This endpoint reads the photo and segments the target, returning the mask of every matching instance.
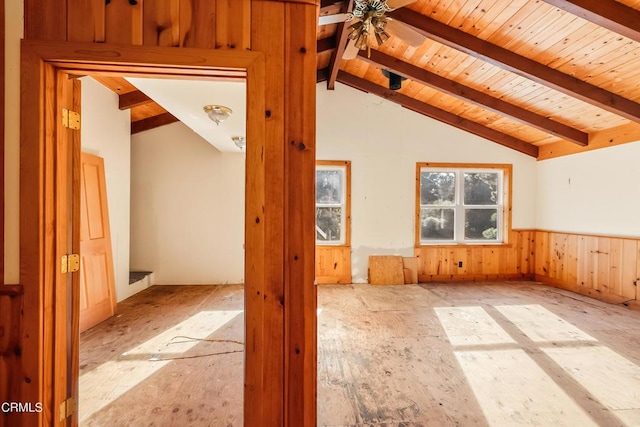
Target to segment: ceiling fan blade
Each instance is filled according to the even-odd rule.
[[[356,45],[356,44],[355,40],[351,39],[350,38],[342,56],[343,59],[348,60],[356,58],[358,54],[359,50],[359,49]]]
[[[417,0],[387,0],[387,4],[391,9],[395,9],[406,6],[407,5],[415,2]]]
[[[416,47],[421,45],[426,39],[426,37],[417,31],[401,22],[393,19],[389,18],[386,25],[385,30],[391,34],[395,36],[400,38],[410,45]]]
[[[343,22],[345,21],[347,17],[347,13],[339,13],[341,14],[328,15],[324,15],[319,17],[318,24],[319,26],[333,24]]]

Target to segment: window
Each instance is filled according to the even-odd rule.
[[[509,214],[509,193],[511,174],[511,165],[459,165],[426,163],[417,165],[417,202],[416,223],[417,243],[421,245],[436,244],[480,244],[505,243],[508,234],[510,221]]]
[[[350,214],[350,161],[318,161],[316,169],[316,243],[320,245],[349,245]]]

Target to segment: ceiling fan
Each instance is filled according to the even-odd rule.
[[[343,59],[352,59],[356,57],[359,50],[370,50],[375,40],[378,46],[385,42],[392,35],[400,38],[412,46],[419,46],[425,41],[426,37],[403,23],[386,16],[386,13],[415,2],[417,0],[354,0],[353,10],[350,12],[323,16],[319,17],[319,25],[324,25],[342,22],[356,21],[348,27],[348,35],[349,41],[343,55]]]

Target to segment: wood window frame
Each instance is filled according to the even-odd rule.
[[[475,163],[447,163],[425,162],[416,162],[415,207],[415,247],[479,247],[511,246],[510,237],[512,229],[512,171],[513,167],[511,164]],[[420,177],[422,168],[457,169],[490,169],[499,170],[503,172],[502,198],[503,202],[502,207],[502,225],[501,229],[502,237],[502,241],[493,243],[480,243],[476,242],[464,243],[457,242],[445,243],[423,243],[420,237],[420,186],[421,182]]]
[[[317,160],[316,163],[316,172],[319,166],[338,167],[345,167],[345,194],[344,207],[345,211],[344,228],[344,241],[338,244],[326,243],[319,243],[316,239],[316,246],[329,247],[351,247],[351,161],[341,161]]]

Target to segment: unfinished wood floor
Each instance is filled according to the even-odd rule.
[[[382,286],[357,285],[319,286],[318,345],[318,426],[505,426],[528,425],[551,426],[640,426],[640,313],[556,289],[525,282],[513,283]],[[80,425],[99,426],[242,426],[242,345],[214,340],[243,340],[243,299],[242,286],[154,286],[120,304],[118,315],[81,335]],[[198,341],[191,338],[206,338],[212,341]]]

